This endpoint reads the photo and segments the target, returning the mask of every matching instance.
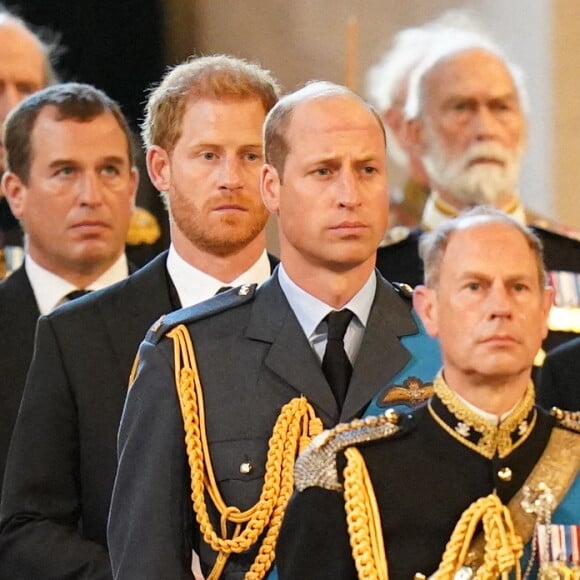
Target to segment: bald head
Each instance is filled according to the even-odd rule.
[[[2,124],[10,111],[20,102],[29,95],[39,90],[49,84],[51,70],[47,48],[25,25],[21,20],[7,13],[0,13],[0,124]],[[4,150],[0,147],[0,172],[4,170]]]

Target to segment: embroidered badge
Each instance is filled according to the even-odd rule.
[[[404,380],[401,385],[394,385],[387,390],[381,401],[381,405],[386,405],[405,404],[413,406],[417,406],[427,400],[433,395],[434,391],[432,382],[424,382],[417,377],[411,376]]]

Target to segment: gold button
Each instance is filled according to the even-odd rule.
[[[252,471],[253,467],[251,463],[249,462],[243,462],[240,466],[240,473],[244,474],[248,474]]]
[[[512,477],[512,470],[508,467],[503,467],[498,471],[498,475],[499,479],[505,482],[507,482],[511,481]]]

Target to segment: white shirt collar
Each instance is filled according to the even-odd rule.
[[[170,247],[167,259],[167,270],[177,291],[182,307],[187,307],[207,299],[215,295],[217,291],[226,284],[219,280],[194,267],[183,259],[172,244]],[[271,275],[271,268],[266,249],[254,264],[234,280],[226,285],[236,287],[244,284],[263,283]]]
[[[477,415],[492,425],[499,426],[513,411],[516,408],[517,404],[509,410],[500,416],[483,410],[477,407],[463,398],[455,390],[454,392],[455,396],[467,407]]]
[[[279,283],[306,336],[311,341],[320,323],[334,308],[316,298],[299,287],[287,274],[281,263],[278,269]],[[376,275],[374,270],[363,286],[348,303],[343,306],[353,312],[364,329],[366,326],[376,291]]]
[[[50,313],[54,308],[62,303],[64,297],[70,292],[77,289],[74,285],[36,263],[27,253],[24,264],[25,270],[30,282],[41,316]],[[87,290],[100,290],[127,277],[129,273],[127,258],[124,252],[112,266],[97,279],[86,287]]]

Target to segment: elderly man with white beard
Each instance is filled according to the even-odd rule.
[[[467,208],[479,205],[490,205],[531,226],[542,241],[550,281],[555,288],[555,297],[549,323],[550,332],[543,349],[548,349],[580,334],[580,328],[575,324],[570,311],[580,305],[580,242],[526,211],[520,199],[518,185],[522,156],[526,146],[528,102],[522,71],[507,59],[495,43],[460,31],[448,36],[415,70],[410,80],[406,106],[408,140],[422,160],[428,175],[431,192],[423,213],[421,226],[399,242],[378,249],[377,267],[388,280],[407,282],[413,286],[422,283],[423,269],[418,254],[418,238],[422,231],[434,229]],[[542,364],[541,352],[536,363]]]

